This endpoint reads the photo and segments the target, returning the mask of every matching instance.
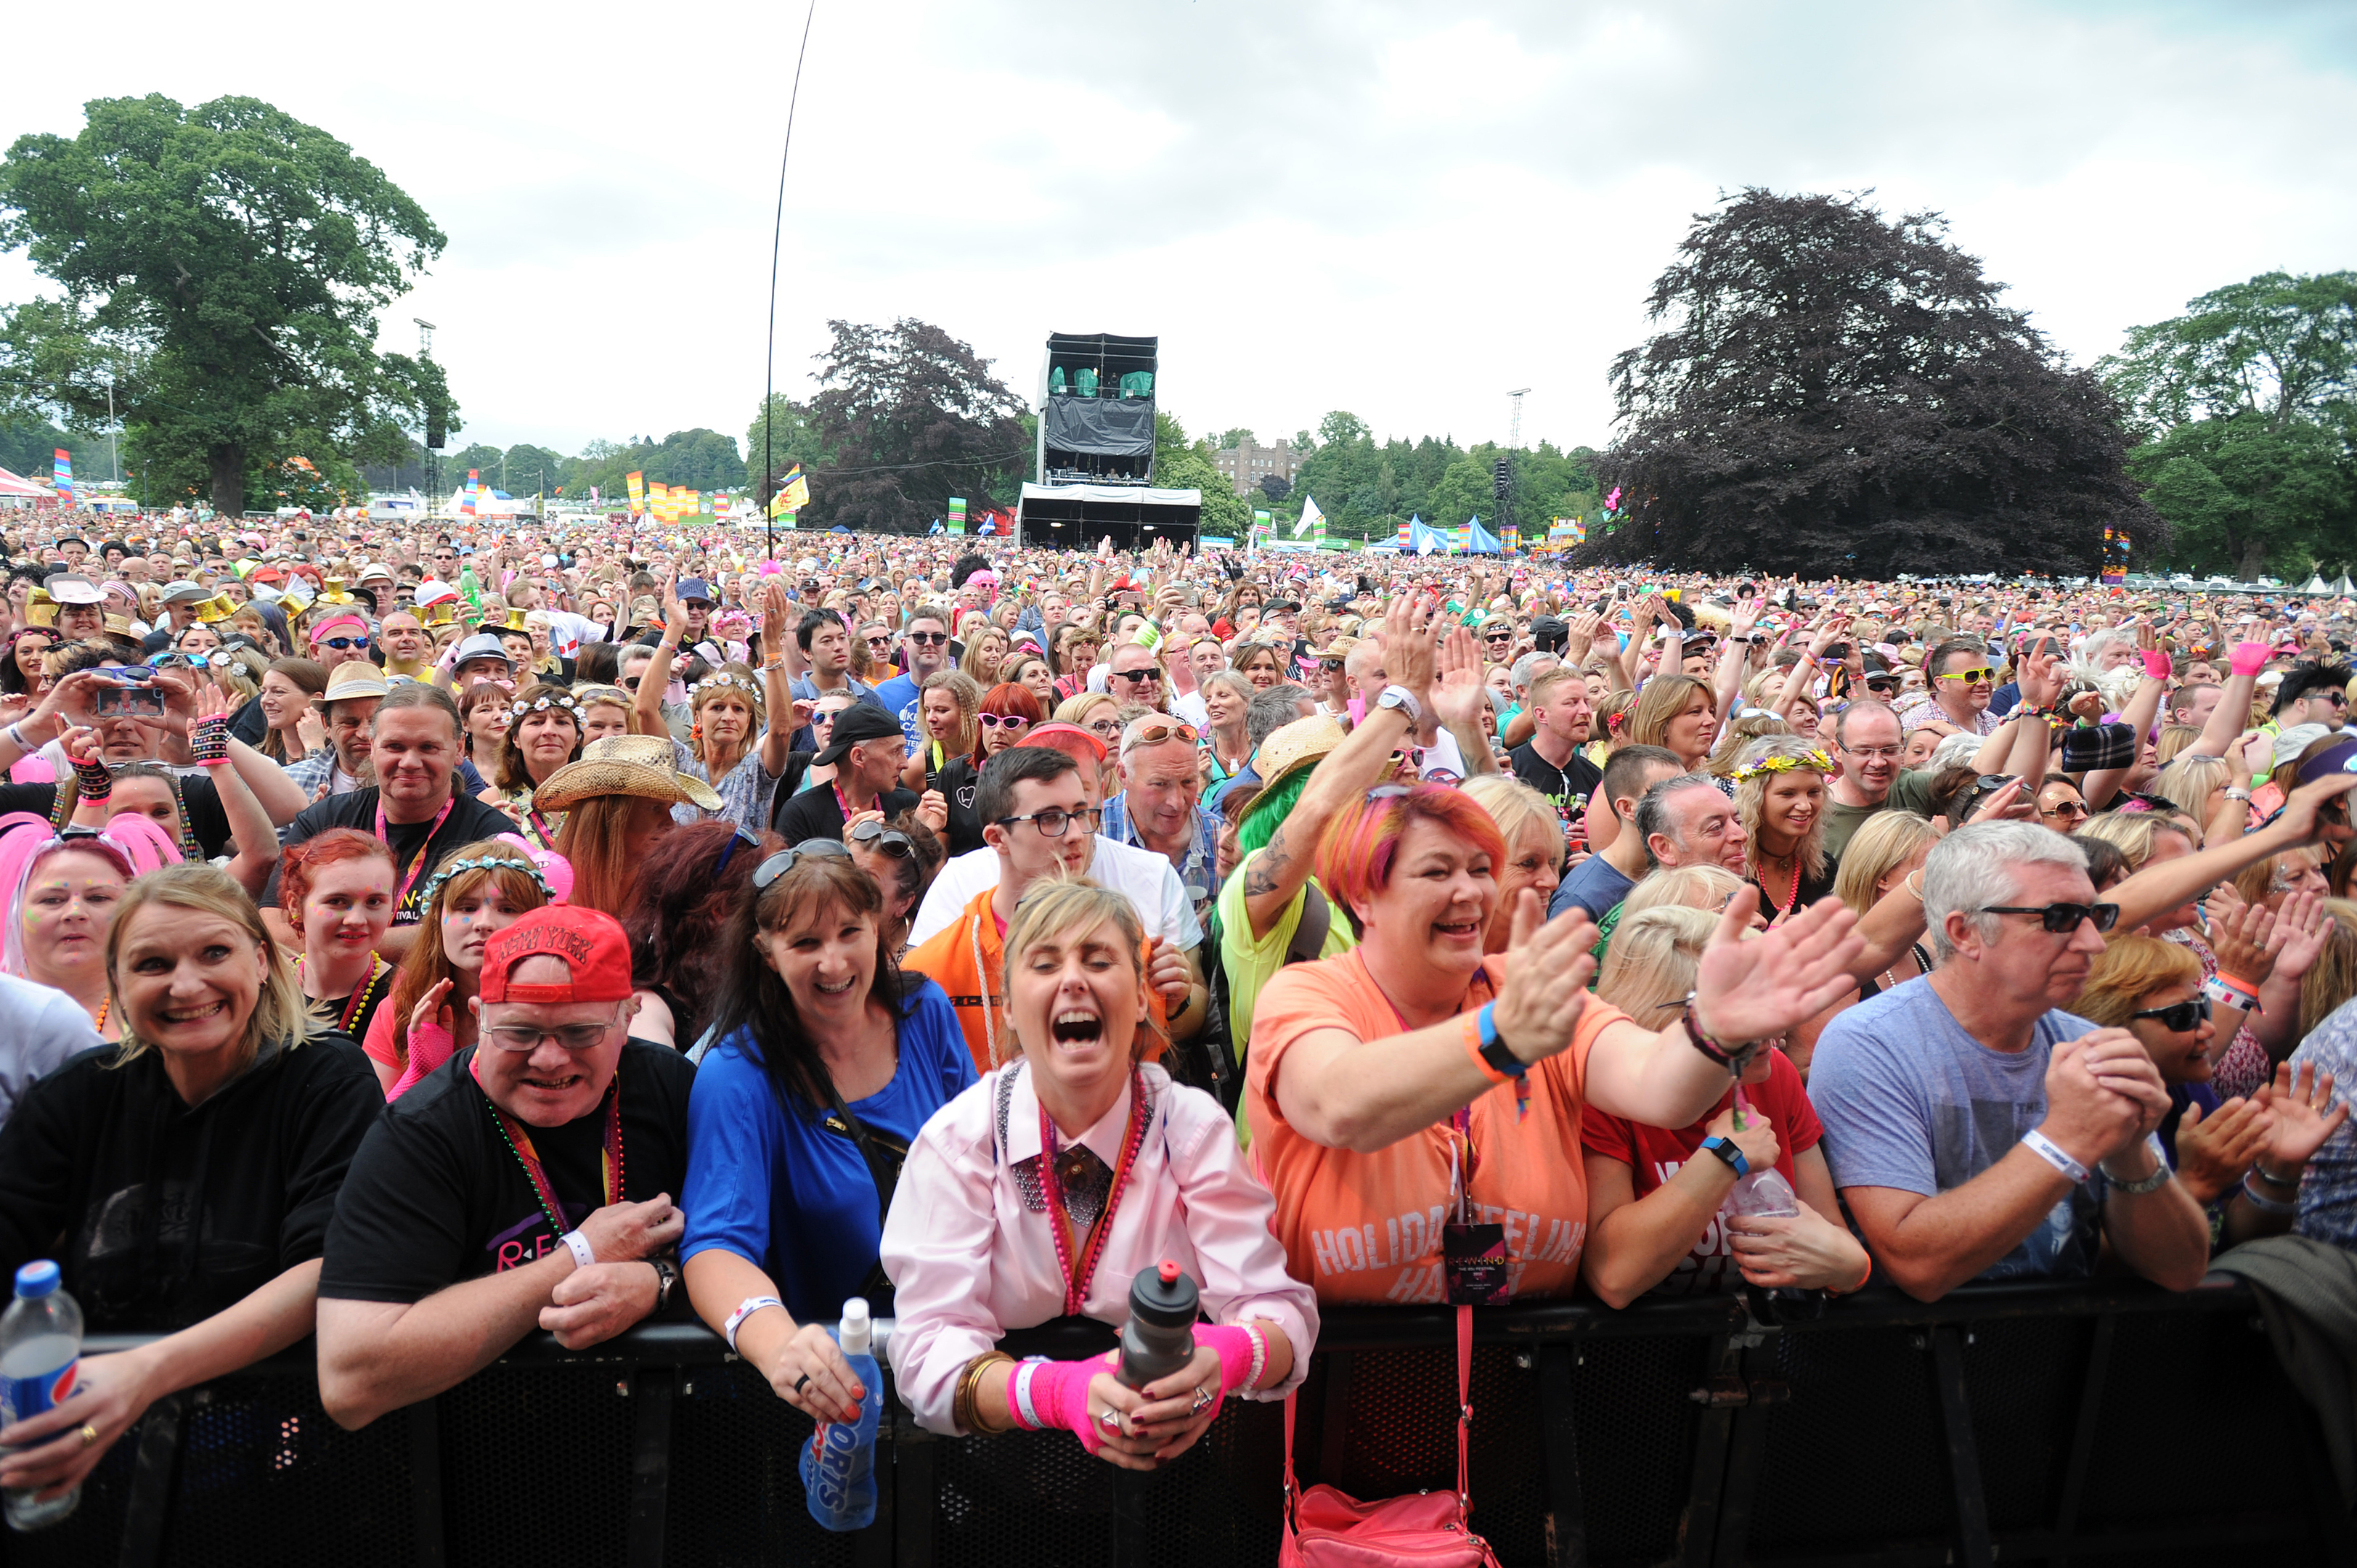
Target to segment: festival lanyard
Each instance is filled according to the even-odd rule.
[[[393,899],[394,909],[399,910],[425,865],[431,841],[456,807],[456,789],[435,819],[412,862],[409,869],[398,885]],[[381,793],[375,812],[375,836],[390,845],[388,823]]]
[[[352,1034],[351,1025],[365,1006],[382,977],[390,971],[391,965],[371,954],[371,972],[348,998],[338,1025],[339,1031],[347,1035]],[[306,960],[299,955],[295,962],[298,972],[304,968]]]
[[[1450,1145],[1451,1207],[1459,1223],[1470,1223],[1472,1216],[1469,1190],[1478,1165],[1478,1152],[1470,1133],[1470,1104],[1458,1108],[1449,1119],[1453,1136]],[[1403,1013],[1378,983],[1372,987],[1393,1012],[1402,1035],[1413,1032]],[[1517,1083],[1518,1110],[1526,1114],[1526,1090]]]
[[[485,1092],[485,1101],[511,1152],[522,1165],[555,1237],[563,1237],[571,1228],[564,1222],[563,1210],[525,1127],[507,1115]],[[624,1165],[622,1135],[619,1105],[619,1067],[604,1099],[607,1115],[601,1159],[605,1207],[622,1202]],[[469,1061],[469,1069],[480,1090],[480,1046]]]
[[[1053,1220],[1058,1260],[1066,1284],[1064,1316],[1082,1316],[1088,1286],[1110,1237],[1114,1219],[1146,1129],[1146,1094],[1142,1074],[1133,1068],[1130,1112],[1122,1149],[1103,1206],[1076,1262],[1072,1224],[1056,1168],[1058,1140],[1053,1123],[1043,1103],[1039,1110],[1040,1157],[1039,1173],[1041,1189]]]
[[[853,813],[838,779],[830,781],[830,786],[836,800],[843,822],[847,826],[851,820]]]

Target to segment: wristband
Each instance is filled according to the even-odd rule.
[[[1870,1283],[1874,1270],[1874,1262],[1869,1253],[1865,1272],[1856,1283],[1846,1286],[1826,1286],[1826,1294],[1830,1296],[1853,1294],[1865,1288]]]
[[[24,739],[18,732],[17,722],[9,724],[1,734],[21,751],[28,754],[37,749]]]
[[[2092,1174],[2087,1168],[2036,1128],[2023,1133],[2021,1144],[2043,1159],[2074,1184],[2084,1184]]]
[[[2245,1012],[2264,1013],[2256,988],[2247,983],[2221,974],[2204,981],[2201,993],[2215,1005],[2222,1005]]]
[[[1031,1391],[1034,1376],[1046,1358],[1032,1358],[1022,1362],[1011,1370],[1006,1402],[1011,1415],[1019,1430],[1039,1431],[1045,1424],[1038,1413],[1033,1403]]]
[[[1696,992],[1690,992],[1685,1001],[1683,1024],[1691,1044],[1707,1058],[1739,1076],[1760,1047],[1760,1042],[1748,1042],[1731,1048],[1716,1040],[1702,1029],[1695,1008]]]
[[[2279,1216],[2291,1216],[2297,1213],[2297,1203],[2283,1201],[2268,1197],[2260,1193],[2255,1184],[2256,1178],[2255,1172],[2245,1176],[2242,1184],[2242,1197],[2249,1203],[2263,1213]]]
[[[597,1261],[593,1247],[578,1229],[565,1233],[560,1238],[573,1255],[577,1267],[586,1269],[595,1264]]]
[[[1504,1083],[1524,1076],[1528,1067],[1514,1056],[1499,1036],[1494,1023],[1494,1003],[1485,1004],[1474,1014],[1461,1015],[1465,1046],[1474,1063],[1492,1083]]]
[[[1244,1387],[1245,1391],[1257,1391],[1266,1369],[1267,1359],[1267,1348],[1265,1337],[1257,1321],[1248,1321],[1241,1326],[1252,1340],[1252,1358]]]
[[[1199,1348],[1211,1348],[1219,1353],[1221,1365],[1221,1399],[1241,1390],[1250,1389],[1256,1380],[1252,1368],[1265,1359],[1265,1348],[1257,1345],[1252,1334],[1243,1326],[1221,1325],[1196,1327],[1193,1337]]]
[[[2167,653],[2158,650],[2142,650],[2142,658],[2145,672],[2148,678],[2165,680],[2172,673],[2172,661]]]
[[[96,803],[110,799],[113,781],[112,774],[102,760],[75,759],[72,764],[80,798]]]
[[[2236,677],[2255,676],[2267,661],[2269,651],[2265,643],[2246,641],[2236,644],[2230,657],[2230,672]]]
[[[217,767],[229,761],[228,715],[218,714],[193,720],[189,732],[189,743],[194,761],[205,767]]]
[[[1701,1147],[1725,1163],[1739,1178],[1749,1174],[1750,1169],[1748,1159],[1731,1138],[1714,1134],[1704,1141]]]
[[[732,1354],[737,1353],[737,1338],[739,1327],[746,1318],[761,1309],[772,1306],[783,1308],[783,1302],[775,1296],[752,1296],[745,1299],[725,1321],[722,1332]]]

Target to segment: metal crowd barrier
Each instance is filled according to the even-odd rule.
[[[2313,1417],[2280,1372],[2246,1288],[2222,1280],[2180,1297],[2128,1282],[1966,1288],[1929,1307],[1885,1290],[1834,1302],[1820,1320],[1761,1333],[1733,1299],[1531,1306],[1476,1313],[1472,1521],[1508,1565],[1984,1565],[2133,1558],[2140,1563],[2357,1563]],[[577,1355],[540,1336],[464,1385],[351,1434],[321,1413],[307,1345],[247,1372],[159,1403],[93,1474],[74,1518],[36,1536],[0,1531],[0,1564],[467,1567],[803,1564],[920,1568],[1189,1568],[1275,1563],[1280,1508],[1281,1410],[1233,1401],[1194,1451],[1150,1477],[1113,1470],[1062,1434],[940,1440],[887,1403],[877,1523],[853,1536],[822,1531],[805,1511],[796,1460],[812,1427],[701,1326],[652,1326]],[[1451,1484],[1454,1335],[1444,1310],[1334,1311],[1301,1396],[1297,1456],[1304,1486],[1325,1479],[1364,1499]],[[1013,1337],[1009,1349],[1065,1357],[1107,1347],[1110,1331],[1069,1322]],[[89,1354],[132,1342],[93,1337]]]

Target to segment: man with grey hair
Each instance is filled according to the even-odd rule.
[[[1644,847],[1649,870],[1672,869],[1692,864],[1715,864],[1740,875],[1744,871],[1746,835],[1733,802],[1708,774],[1687,773],[1653,783],[1638,800],[1632,822]]]
[[[1973,1279],[2087,1275],[2105,1231],[2117,1256],[2138,1274],[2174,1290],[2198,1284],[2208,1261],[2208,1227],[2199,1205],[2173,1180],[2155,1133],[2170,1103],[2153,1060],[2128,1030],[2098,1027],[2065,1010],[2081,993],[2118,907],[2097,903],[2083,854],[2069,839],[2030,823],[1969,823],[1943,838],[1926,860],[1923,903],[1934,971],[1842,1012],[1818,1040],[1809,1088],[1824,1125],[1833,1176],[1881,1272],[1907,1293],[1928,1302]]]

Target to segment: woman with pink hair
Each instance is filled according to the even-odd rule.
[[[0,971],[64,992],[82,1005],[103,1040],[119,1038],[121,1020],[112,1017],[103,951],[112,918],[130,882],[145,873],[183,860],[179,849],[152,819],[128,812],[112,820],[102,831],[69,827],[59,833],[44,819],[28,813],[0,816],[0,887],[6,895],[5,928],[0,929]]]

